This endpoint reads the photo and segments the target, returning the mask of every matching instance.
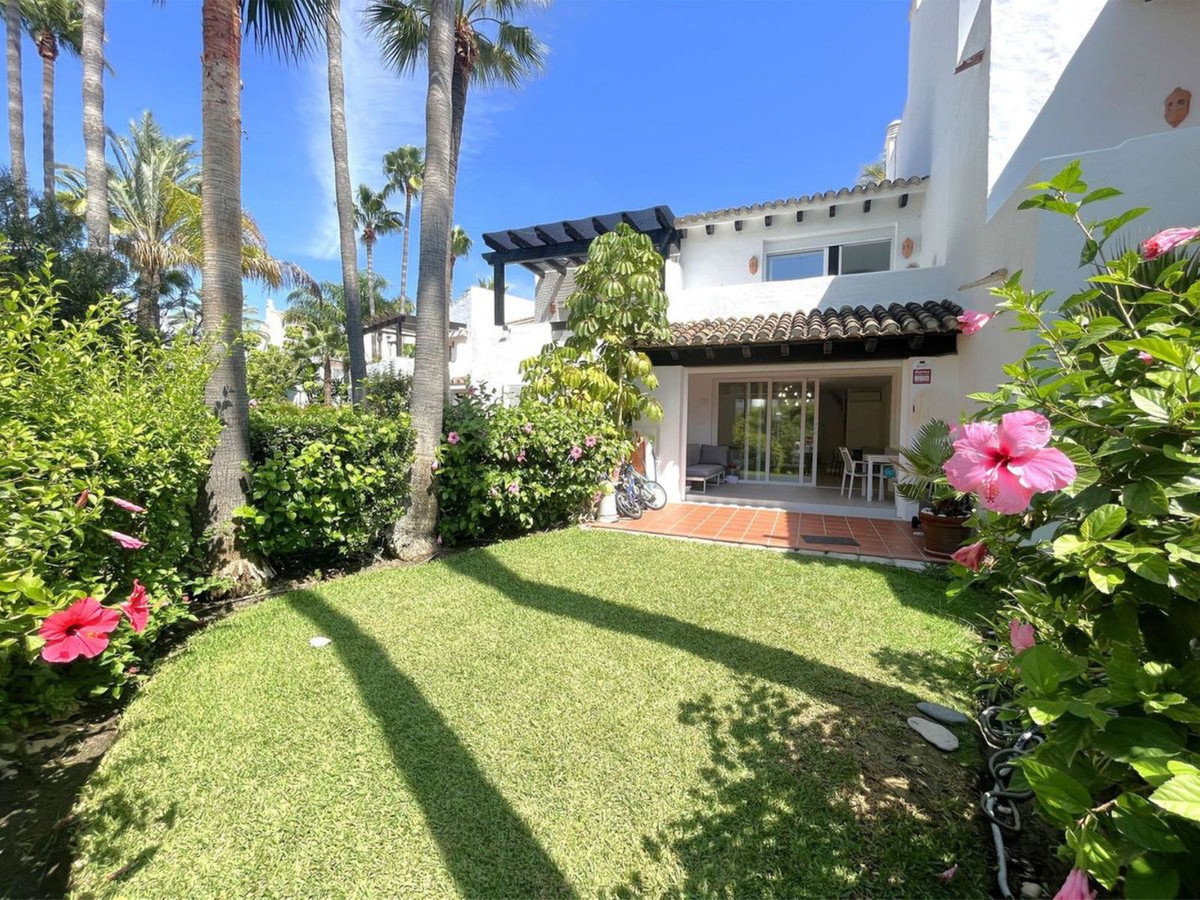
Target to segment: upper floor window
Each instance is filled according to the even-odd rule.
[[[766,281],[780,281],[819,277],[825,275],[848,275],[891,270],[891,240],[883,240],[829,246],[804,250],[775,253],[767,256]]]
[[[825,248],[811,250],[775,254],[767,257],[766,281],[778,281],[818,277],[825,274]]]

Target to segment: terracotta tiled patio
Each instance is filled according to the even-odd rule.
[[[922,536],[906,521],[800,513],[776,510],[682,502],[670,504],[661,511],[647,511],[640,520],[623,519],[611,524],[595,523],[594,527],[763,547],[917,562],[947,562],[945,558],[925,553]]]

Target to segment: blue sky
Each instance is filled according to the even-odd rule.
[[[455,217],[476,242],[472,255],[456,265],[455,292],[491,271],[482,260],[482,232],[663,203],[681,214],[853,185],[860,165],[879,156],[886,124],[901,114],[906,82],[908,0],[842,0],[838,2],[717,2],[713,0],[560,0],[527,19],[550,49],[544,73],[521,90],[474,91],[469,99]],[[261,224],[273,254],[301,264],[319,279],[339,280],[324,60],[316,58],[289,66],[246,47],[243,68],[243,202]],[[108,0],[108,57],[117,74],[106,79],[106,120],[119,131],[149,107],[170,134],[200,136],[200,0]],[[386,70],[361,25],[360,0],[344,0],[346,82],[352,180],[380,187],[382,153],[401,144],[424,144],[424,73],[402,79]],[[56,124],[59,161],[82,166],[79,63],[63,54],[58,65]],[[40,61],[30,41],[22,48],[30,182],[40,186]],[[398,286],[402,243],[397,235],[379,241],[376,268]],[[530,296],[533,278],[519,268],[508,277],[514,293]],[[248,283],[247,300],[261,307],[264,290]],[[410,264],[409,294],[416,294],[416,256]]]

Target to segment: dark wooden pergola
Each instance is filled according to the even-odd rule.
[[[397,353],[399,355],[403,337],[408,336],[415,339],[416,333],[417,318],[415,314],[399,313],[376,317],[363,325],[363,335],[394,330],[397,343]],[[464,329],[467,325],[457,322],[449,322],[449,329]]]
[[[504,326],[505,265],[519,264],[540,277],[550,270],[563,274],[584,262],[592,240],[624,223],[650,238],[658,251],[665,257],[673,244],[678,245],[679,234],[674,225],[676,218],[668,206],[657,206],[639,210],[619,212],[483,234],[484,241],[491,250],[483,255],[483,259],[493,266],[494,283],[495,325]]]

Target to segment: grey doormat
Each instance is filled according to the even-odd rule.
[[[809,535],[802,535],[803,542],[810,544],[819,544],[845,546],[859,546],[858,542],[851,537],[841,536]]]

